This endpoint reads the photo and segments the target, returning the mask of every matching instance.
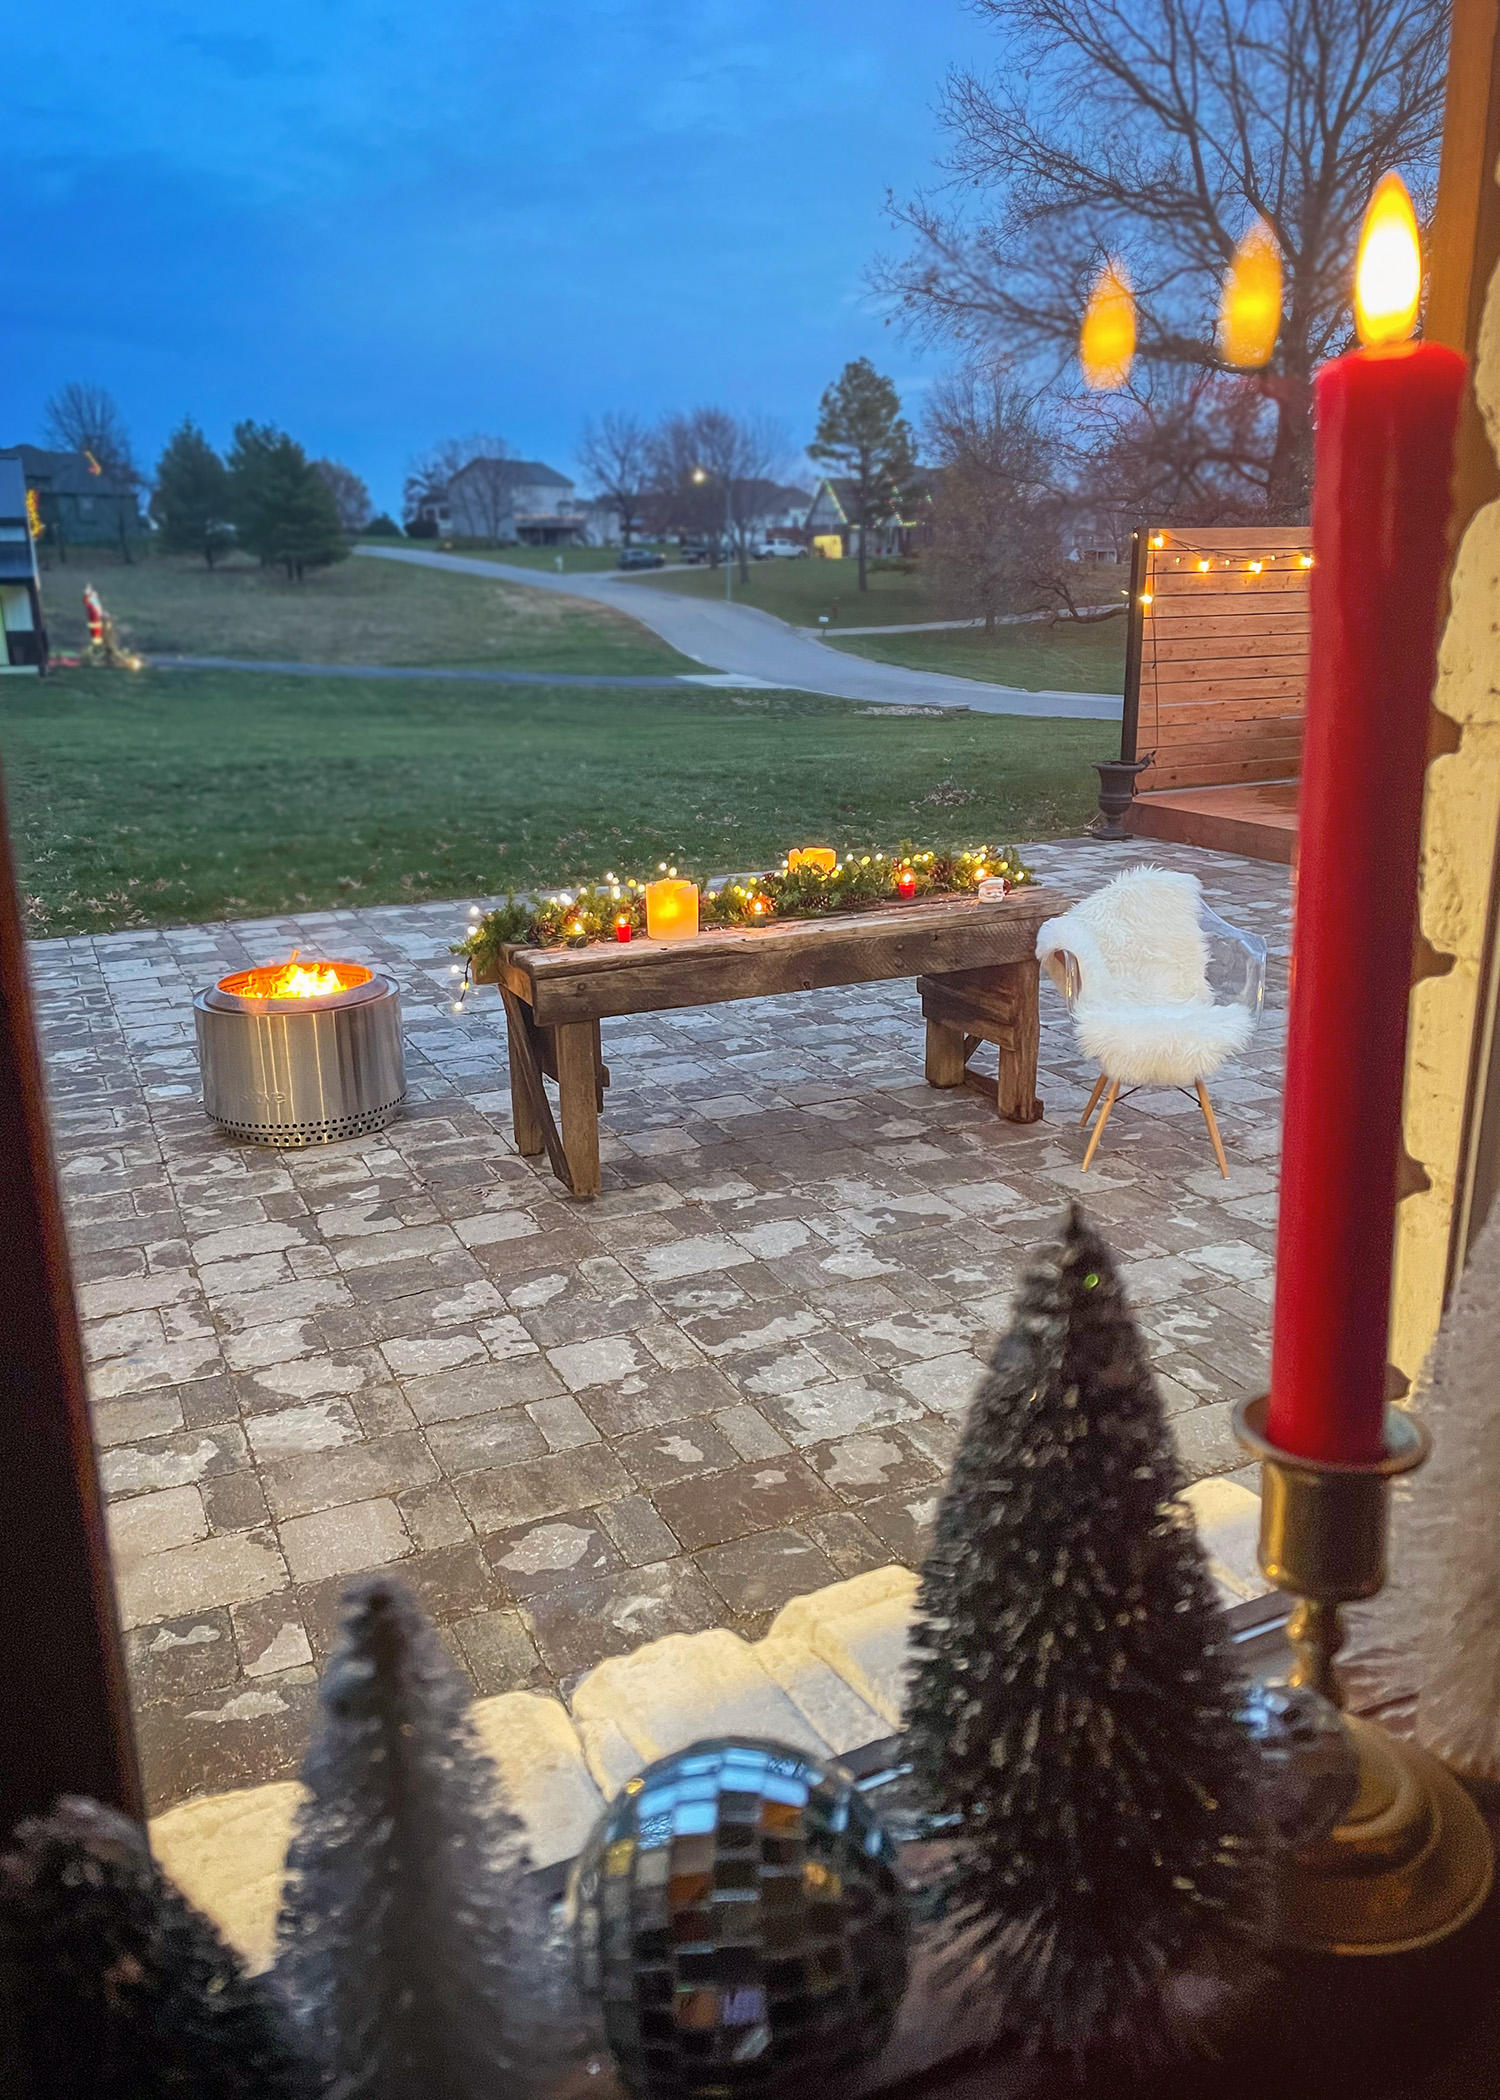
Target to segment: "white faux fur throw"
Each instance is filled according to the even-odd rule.
[[[1240,1006],[1214,1006],[1207,980],[1207,943],[1198,918],[1202,887],[1193,875],[1142,865],[1123,872],[1070,912],[1043,924],[1037,936],[1037,955],[1057,982],[1063,983],[1062,954],[1073,956],[1079,980],[1072,1011],[1080,1047],[1110,1079],[1129,1085],[1188,1085],[1213,1073],[1248,1041],[1254,1025],[1254,1014]]]

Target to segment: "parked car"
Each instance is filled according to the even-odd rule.
[[[653,548],[636,546],[622,548],[616,566],[622,570],[658,569],[666,566],[666,557],[659,551]]]
[[[808,558],[808,549],[804,544],[781,541],[769,541],[754,550],[756,559],[781,558]]]
[[[683,563],[689,565],[698,565],[707,564],[711,557],[711,549],[703,543],[687,543],[682,546],[680,557]]]

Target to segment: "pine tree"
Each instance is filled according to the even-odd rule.
[[[190,417],[173,433],[158,462],[150,509],[159,527],[164,552],[201,553],[209,569],[233,543],[229,476],[223,462]]]
[[[900,401],[893,382],[876,372],[868,358],[853,359],[821,399],[815,441],[807,448],[810,459],[835,468],[850,482],[847,504],[850,522],[858,530],[858,589],[867,591],[867,542],[870,531],[890,518],[901,502],[901,485],[915,466],[915,445],[910,427],[900,414]]]
[[[266,565],[284,567],[289,580],[301,581],[307,569],[328,565],[346,557],[349,551],[332,493],[299,444],[275,427],[246,421],[236,426],[228,462],[233,512],[240,541]]]
[[[320,1721],[301,1774],[309,1795],[291,1845],[276,1974],[319,2047],[341,2100],[517,2100],[546,2074],[545,1907],[533,1892],[517,1822],[502,1803],[498,1775],[479,1748],[467,1716],[468,1690],[410,1593],[388,1577],[372,1577],[351,1588],[342,1639],[322,1683]]]
[[[1080,2053],[1107,2036],[1151,2050],[1165,2041],[1162,1985],[1185,1964],[1210,1963],[1256,1908],[1259,1824],[1253,1754],[1235,1715],[1240,1693],[1192,1519],[1175,1497],[1181,1483],[1158,1396],[1106,1245],[1074,1208],[1058,1247],[1032,1272],[968,1419],[921,1582],[907,1741],[917,1776],[934,1805],[962,1818],[948,1894],[955,1946],[998,1994],[1006,2024],[1039,2045]]]
[[[49,1816],[21,1824],[0,1867],[0,2088],[10,2100],[260,2100],[311,2100],[320,2087],[313,2065],[301,2053],[275,1989],[266,1979],[246,1977],[239,1959],[153,1865],[141,1829],[117,1812],[85,1799],[63,1798]]]

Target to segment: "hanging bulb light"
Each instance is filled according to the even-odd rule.
[[[1219,321],[1219,352],[1225,363],[1246,371],[1266,366],[1274,351],[1282,316],[1283,274],[1280,248],[1272,231],[1263,219],[1257,219],[1240,241],[1224,282]]]
[[[1136,319],[1134,295],[1123,263],[1111,257],[1100,271],[1090,294],[1080,334],[1079,355],[1086,384],[1093,391],[1116,391],[1126,384],[1134,358],[1136,346]]]

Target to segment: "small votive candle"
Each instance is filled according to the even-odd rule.
[[[631,919],[626,915],[621,915],[616,919],[614,927],[614,937],[618,943],[627,943],[633,938],[633,928]]]
[[[909,868],[901,868],[896,872],[895,885],[898,896],[908,901],[914,898],[916,893],[916,876],[914,871]]]
[[[838,856],[835,849],[824,847],[811,847],[791,850],[787,856],[788,870],[794,870],[800,865],[809,865],[825,875],[831,874],[838,864]]]
[[[699,929],[699,891],[696,884],[685,879],[667,878],[648,883],[645,887],[648,938],[655,940],[671,940],[695,936]]]

